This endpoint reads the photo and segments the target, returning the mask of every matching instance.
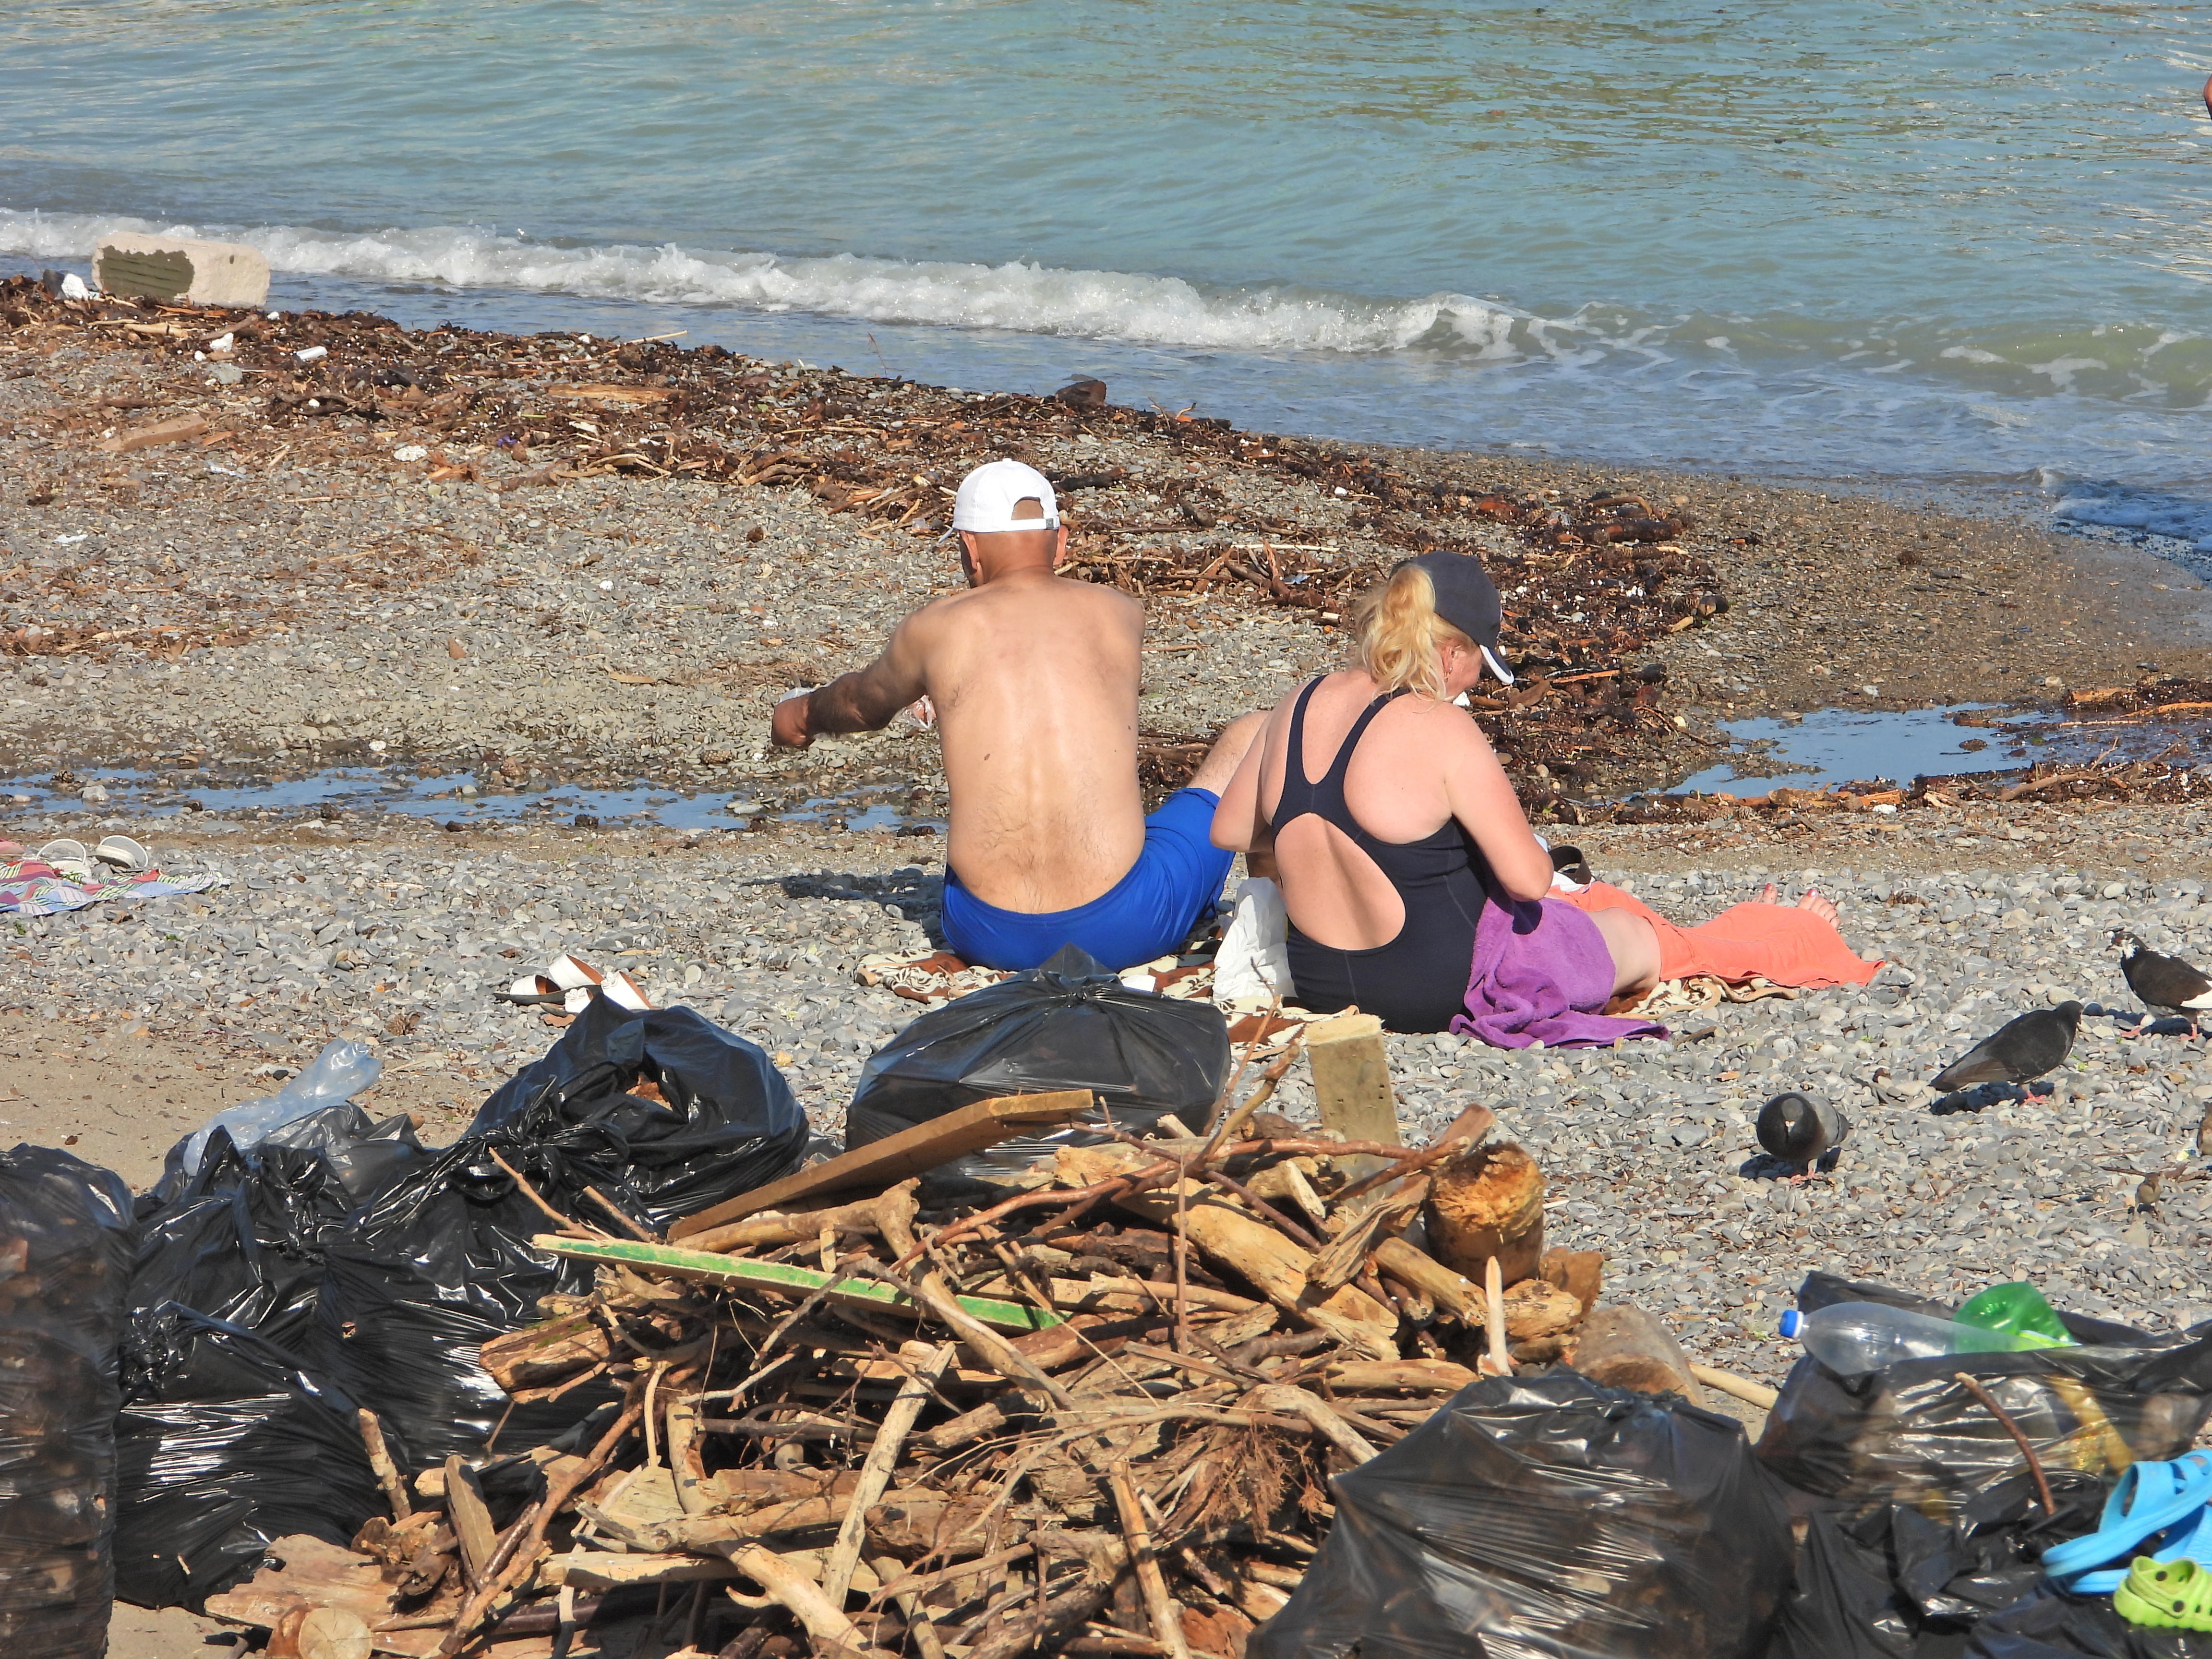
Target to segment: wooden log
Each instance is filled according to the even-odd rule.
[[[1126,1460],[1116,1460],[1108,1468],[1107,1479],[1127,1541],[1130,1558],[1156,1638],[1176,1659],[1191,1659],[1182,1635],[1179,1609],[1168,1593],[1164,1576],[1153,1549],[1151,1531]],[[1303,1390],[1283,1389],[1279,1392],[1303,1394]]]
[[[1309,1287],[1325,1292],[1352,1281],[1362,1270],[1367,1256],[1380,1239],[1401,1231],[1420,1211],[1429,1194],[1431,1181],[1427,1176],[1413,1176],[1398,1182],[1392,1189],[1350,1220],[1342,1231],[1320,1252],[1308,1274]]]
[[[720,1252],[737,1252],[773,1249],[817,1237],[825,1231],[838,1234],[880,1234],[877,1197],[824,1208],[757,1215],[687,1237],[688,1248]]]
[[[1182,1182],[1183,1222],[1192,1242],[1211,1261],[1235,1272],[1261,1291],[1270,1303],[1369,1358],[1396,1358],[1397,1311],[1348,1284],[1322,1296],[1313,1292],[1307,1281],[1314,1255],[1206,1187],[1188,1180]],[[1073,1185],[1086,1185],[1143,1167],[1149,1161],[1141,1151],[1126,1146],[1062,1149],[1054,1158],[1062,1181]],[[1177,1194],[1170,1188],[1125,1194],[1116,1200],[1121,1206],[1163,1228],[1173,1224],[1177,1211]]]
[[[690,1238],[768,1210],[802,1206],[805,1201],[869,1186],[887,1186],[1019,1135],[1065,1124],[1091,1108],[1094,1097],[1089,1091],[1065,1091],[984,1100],[805,1169],[674,1223],[668,1231],[672,1240]]]
[[[1539,1274],[1544,1281],[1575,1296],[1585,1313],[1596,1307],[1601,1291],[1604,1257],[1601,1252],[1548,1249],[1544,1252]]]
[[[1599,1308],[1584,1320],[1571,1363],[1576,1370],[1595,1383],[1647,1393],[1674,1392],[1702,1407],[1705,1395],[1688,1359],[1671,1332],[1652,1315],[1630,1303]]]
[[[1502,1279],[1509,1286],[1535,1275],[1542,1260],[1544,1178],[1534,1159],[1516,1143],[1480,1148],[1447,1161],[1434,1170],[1425,1211],[1429,1250],[1443,1264],[1474,1281],[1482,1278],[1487,1261],[1497,1258]]]
[[[1380,1392],[1452,1393],[1476,1380],[1476,1372],[1449,1361],[1429,1359],[1386,1361],[1346,1361],[1332,1365],[1323,1373],[1332,1390],[1340,1396],[1355,1396]]]
[[[819,1647],[864,1650],[868,1646],[860,1632],[823,1594],[820,1585],[800,1568],[783,1559],[757,1542],[709,1546],[745,1577],[760,1584],[768,1595],[790,1612]]]
[[[726,1560],[687,1553],[623,1553],[605,1550],[578,1550],[550,1558],[540,1567],[539,1583],[550,1588],[569,1588],[600,1592],[632,1586],[725,1581],[737,1576],[737,1569]]]
[[[1304,1036],[1322,1125],[1351,1140],[1370,1140],[1397,1144],[1400,1139],[1395,1102],[1379,1018],[1354,1012],[1310,1025]],[[1346,1157],[1336,1162],[1355,1181],[1385,1166],[1381,1159],[1365,1157]]]
[[[1572,1294],[1539,1279],[1529,1279],[1510,1287],[1502,1297],[1506,1339],[1517,1343],[1559,1335],[1575,1328],[1585,1316],[1583,1304]]]
[[[605,1326],[591,1313],[581,1313],[550,1320],[493,1338],[479,1349],[479,1362],[501,1389],[511,1394],[558,1381],[612,1358],[612,1339]]]

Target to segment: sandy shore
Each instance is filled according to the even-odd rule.
[[[228,878],[204,896],[3,924],[0,1109],[27,1139],[73,1145],[143,1185],[173,1139],[346,1034],[374,1042],[387,1066],[367,1107],[419,1111],[438,1139],[554,1035],[538,1015],[494,1006],[489,992],[560,949],[602,959],[760,1039],[831,1133],[862,1061],[913,1010],[854,982],[860,955],[928,944],[936,918],[943,840],[892,830],[943,811],[934,739],[907,728],[784,757],[764,752],[767,706],[783,686],[862,663],[894,620],[955,577],[941,546],[796,479],[754,485],[684,478],[589,471],[600,404],[558,402],[547,387],[651,378],[568,343],[539,343],[538,377],[501,380],[501,421],[571,423],[520,462],[405,412],[311,419],[275,375],[217,386],[185,336],[118,345],[26,313],[0,341],[0,769],[72,776],[59,805],[0,803],[0,836],[137,834],[171,866]],[[1943,1295],[2025,1274],[2066,1305],[2165,1328],[2212,1313],[2212,1187],[2193,1148],[2212,1091],[2205,1047],[2094,1010],[2055,1095],[1936,1118],[1921,1080],[2012,1012],[2069,994],[2133,1014],[2106,939],[2124,923],[2163,948],[2212,958],[2212,915],[2202,900],[2212,833],[2197,806],[2024,800],[1577,831],[1599,872],[1691,921],[1773,879],[1832,893],[1854,947],[1891,963],[1869,989],[1706,1010],[1678,1023],[1675,1042],[1601,1054],[1494,1054],[1447,1038],[1392,1038],[1407,1133],[1433,1131],[1471,1098],[1491,1103],[1551,1173],[1553,1243],[1607,1251],[1610,1291],[1661,1311],[1700,1358],[1771,1378],[1788,1361],[1771,1321],[1803,1271],[1822,1267]],[[1591,791],[1679,779],[1716,756],[1715,722],[1753,712],[2037,697],[2160,674],[2212,678],[2207,598],[2185,574],[2139,554],[1852,494],[1480,457],[1390,456],[1454,544],[1526,552],[1459,500],[1629,493],[1695,520],[1675,544],[1714,571],[1726,608],[1635,647],[1668,668],[1659,731],[1594,771]],[[1337,495],[1346,451],[1214,434],[1204,450],[1144,422],[735,361],[711,367],[752,384],[755,453],[778,421],[845,419],[881,474],[892,446],[982,443],[1097,482],[1071,494],[1083,554],[1228,540],[1383,560],[1423,527],[1407,492]],[[557,817],[454,830],[363,811],[152,814],[187,784],[370,766],[460,775],[484,795],[579,779],[728,792],[757,804],[751,832],[689,836]],[[1322,616],[1223,590],[1152,600],[1143,723],[1155,733],[1205,732],[1337,657]],[[1786,1189],[1753,1160],[1752,1116],[1785,1083],[1829,1090],[1858,1124],[1836,1181]],[[117,453],[100,442],[175,417],[208,423],[182,443]],[[116,816],[84,787],[146,772],[145,811]],[[2139,1176],[2173,1170],[2155,1207],[2135,1206]],[[743,437],[727,410],[689,428]],[[879,827],[830,828],[872,801]],[[828,803],[811,823],[777,820],[808,800]]]

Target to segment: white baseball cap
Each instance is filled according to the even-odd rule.
[[[979,465],[967,474],[957,487],[951,526],[957,532],[988,533],[1058,528],[1060,522],[1055,495],[1048,480],[1035,468],[1013,459],[1000,459]],[[1015,518],[1014,507],[1024,500],[1036,500],[1042,508],[1042,518]]]

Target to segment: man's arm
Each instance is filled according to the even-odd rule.
[[[802,698],[793,698],[776,705],[772,721],[772,738],[780,746],[805,748],[816,736],[882,729],[902,710],[924,694],[923,653],[916,638],[919,613],[900,623],[880,655],[866,668],[840,677]]]

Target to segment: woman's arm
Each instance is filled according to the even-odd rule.
[[[1272,852],[1273,830],[1259,808],[1261,767],[1272,735],[1275,711],[1271,711],[1268,721],[1251,744],[1219,797],[1209,837],[1214,846],[1245,854]]]
[[[1539,899],[1550,890],[1553,868],[1549,854],[1536,841],[1517,796],[1478,724],[1463,714],[1463,736],[1451,746],[1444,781],[1452,816],[1470,833],[1486,859],[1493,877],[1510,897],[1523,901]]]

